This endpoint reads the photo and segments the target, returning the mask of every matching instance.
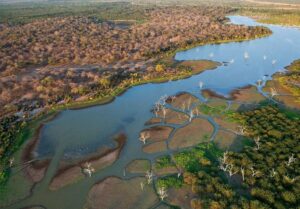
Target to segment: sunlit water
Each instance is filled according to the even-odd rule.
[[[226,95],[234,89],[255,83],[259,80],[270,79],[275,72],[282,70],[294,60],[300,57],[300,29],[267,25],[274,33],[270,36],[265,38],[243,42],[201,46],[177,53],[175,57],[176,60],[194,60],[207,59],[217,61],[226,64],[215,69],[206,71],[198,75],[193,76],[187,79],[159,84],[147,84],[131,88],[109,104],[78,110],[66,110],[44,127],[41,133],[41,140],[36,153],[39,158],[54,156],[46,177],[34,190],[34,196],[10,208],[16,208],[32,204],[44,204],[48,209],[82,208],[89,188],[96,182],[108,175],[122,176],[124,166],[133,159],[138,158],[154,159],[155,155],[148,155],[141,152],[142,143],[138,139],[140,131],[145,128],[144,124],[152,115],[150,111],[156,101],[163,95],[173,95],[179,92],[189,92],[200,97],[199,82],[203,82],[203,88],[211,89],[220,94]],[[114,134],[124,132],[128,137],[126,145],[122,152],[119,160],[108,168],[95,174],[93,178],[87,179],[69,187],[64,188],[56,192],[48,192],[47,186],[57,166],[60,159],[73,159],[97,150],[102,145],[114,146],[111,139]],[[247,17],[233,16],[231,20],[233,24],[259,25]],[[14,189],[18,190],[18,184]]]

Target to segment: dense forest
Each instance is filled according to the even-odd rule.
[[[177,166],[184,169],[183,178],[178,178],[175,176],[164,177],[157,182],[158,187],[164,187],[168,188],[173,187],[178,188],[188,185],[198,197],[191,200],[191,207],[195,209],[206,208],[214,209],[229,208],[244,208],[242,209],[259,208],[263,209],[272,208],[280,209],[289,208],[299,208],[300,200],[300,172],[299,168],[300,146],[299,114],[292,112],[285,112],[274,106],[270,105],[264,105],[264,106],[242,112],[236,115],[237,119],[244,125],[247,137],[253,141],[251,146],[245,145],[244,149],[240,152],[222,151],[217,148],[212,143],[206,144],[201,144],[191,150],[185,151],[174,155],[174,160]],[[159,167],[172,165],[172,161],[167,157],[158,160],[157,164]]]

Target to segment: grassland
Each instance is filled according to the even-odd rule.
[[[262,23],[272,24],[276,24],[288,26],[300,26],[300,6],[299,9],[287,10],[280,9],[274,8],[242,8],[239,10],[239,14],[255,18],[257,20]]]

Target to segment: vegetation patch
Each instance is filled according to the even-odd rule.
[[[159,158],[156,159],[155,164],[155,168],[159,169],[169,167],[171,167],[175,165],[171,158],[172,157],[168,155],[164,155],[166,156],[163,156]]]
[[[299,120],[290,118],[285,113],[280,111],[277,107],[267,105],[261,107],[243,112],[238,115],[241,121],[245,124],[247,137],[253,138],[253,145],[249,146],[245,146],[241,152],[221,152],[212,145],[207,145],[201,149],[197,148],[177,154],[175,157],[175,162],[185,169],[184,177],[184,183],[191,186],[192,191],[198,196],[191,201],[192,209],[209,208],[296,208],[299,203],[299,199],[297,195],[299,192],[299,143]],[[202,158],[205,157],[204,164]]]

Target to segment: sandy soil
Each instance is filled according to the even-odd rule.
[[[176,131],[176,132],[171,140],[169,144],[170,149],[175,149],[193,146],[202,142],[208,141],[213,131],[213,125],[204,119],[194,118],[190,124]],[[207,139],[204,139],[204,136],[207,136]]]
[[[127,181],[119,179],[115,177],[110,177],[94,185],[90,191],[88,196],[87,201],[85,208],[90,209],[131,209],[135,208],[140,209],[146,209],[150,208],[158,202],[158,200],[152,186],[145,185],[143,191],[140,185],[143,181],[145,184],[145,178],[134,178]]]

